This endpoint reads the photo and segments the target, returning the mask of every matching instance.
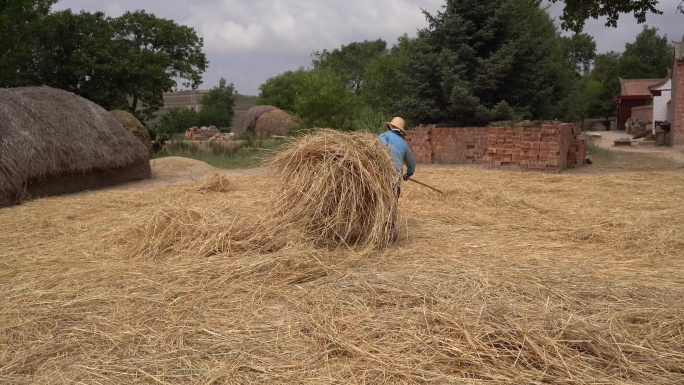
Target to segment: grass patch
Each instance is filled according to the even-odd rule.
[[[589,139],[587,142],[587,154],[594,160],[600,160],[609,161],[615,159],[615,152],[609,149],[602,148]]]
[[[255,140],[251,139],[245,140],[243,145],[231,147],[218,142],[212,142],[204,143],[200,146],[186,141],[180,141],[168,144],[162,152],[154,154],[154,159],[174,156],[177,157],[185,157],[201,161],[221,169],[230,169],[249,168],[261,166],[278,148],[282,141],[271,138],[264,140]]]

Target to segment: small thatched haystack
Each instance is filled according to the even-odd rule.
[[[152,146],[152,142],[148,130],[144,126],[134,115],[127,111],[119,110],[114,110],[109,112],[113,116],[130,132],[138,138],[148,150],[151,159],[153,153]]]
[[[149,151],[136,137],[125,129],[108,111],[94,103],[68,92],[47,87],[23,87],[10,89],[0,89],[0,207],[20,203],[26,196],[44,196],[90,189],[150,177]]]
[[[347,133],[328,129],[324,129],[303,137],[292,143],[290,148],[277,154],[272,162],[278,172],[279,192],[273,205],[276,220],[304,231],[319,243],[330,245],[345,245],[375,248],[388,246],[393,234],[392,223],[397,214],[396,185],[398,178],[388,151],[373,134],[363,132]]]
[[[277,109],[276,107],[268,105],[258,105],[250,108],[235,125],[231,131],[236,134],[249,133],[254,133],[255,129],[256,123],[260,116],[270,111]]]
[[[288,134],[289,130],[297,126],[295,119],[288,113],[279,109],[274,109],[263,114],[257,119],[254,130],[256,138],[261,139],[267,138],[271,135],[277,135],[284,136]]]

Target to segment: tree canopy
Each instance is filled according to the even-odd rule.
[[[128,109],[135,111],[138,107],[138,102],[142,103],[143,113],[149,115],[163,105],[163,93],[173,90],[180,82],[182,86],[195,89],[202,83],[201,75],[206,69],[208,63],[202,49],[204,40],[197,36],[193,28],[179,25],[171,20],[162,19],[142,11],[127,12],[118,18],[112,20],[114,32],[113,43],[122,50],[119,65],[125,67],[122,78],[122,88],[131,99]]]
[[[30,62],[35,42],[35,30],[41,27],[43,20],[48,16],[51,6],[58,0],[3,0],[3,9],[0,13],[0,57],[0,86],[7,87],[21,86],[24,82],[23,75],[23,66]]]
[[[387,43],[381,39],[373,41],[364,40],[363,42],[356,42],[341,46],[341,48],[330,51],[326,50],[313,52],[312,64],[314,69],[320,69],[329,68],[336,72],[343,82],[349,85],[354,93],[358,93],[362,85],[362,81],[368,64],[376,58],[386,52]]]
[[[593,37],[585,33],[576,33],[568,37],[563,37],[561,38],[564,55],[569,64],[580,74],[588,72],[592,66],[594,60],[596,56],[596,43]]]
[[[234,108],[236,101],[236,93],[233,83],[228,84],[224,78],[221,78],[218,86],[211,89],[202,97],[200,101],[202,108],[199,113],[199,125],[215,125],[220,129],[224,129],[230,127],[233,121],[234,115]]]
[[[561,1],[565,4],[561,18],[563,28],[577,32],[581,32],[587,19],[591,18],[596,19],[600,17],[607,17],[606,26],[613,27],[617,27],[617,22],[621,14],[625,14],[632,13],[638,23],[645,23],[648,13],[659,14],[664,13],[657,8],[659,0],[546,0],[552,3]],[[684,14],[684,1],[680,1],[677,10]]]
[[[392,116],[397,115],[402,115],[400,108],[400,101],[403,95],[408,94],[408,90],[407,85],[400,80],[400,76],[408,72],[408,58],[416,47],[415,40],[404,34],[398,40],[397,44],[391,48],[387,54],[376,56],[367,66],[365,70],[363,82],[360,94],[364,101],[371,107]]]
[[[259,87],[261,92],[256,104],[265,105],[271,105],[293,113],[300,117],[303,123],[309,127],[321,127],[343,129],[351,129],[351,123],[357,109],[361,107],[360,98],[352,92],[351,86],[342,80],[332,68],[328,68],[308,70],[301,68],[296,71],[289,71],[269,79]]]
[[[651,28],[644,26],[643,30],[639,33],[633,43],[626,43],[625,48],[620,61],[620,76],[624,78],[639,79],[637,78],[650,79],[664,78],[667,75],[668,69],[672,67],[672,47],[669,43],[666,35],[660,36],[657,28]]]
[[[532,1],[522,0],[448,0],[443,10],[434,15],[424,12],[430,26],[419,31],[414,52],[407,58],[407,71],[399,76],[410,94],[402,96],[401,108],[414,119],[426,123],[483,124],[500,115],[500,111],[515,111],[516,115],[535,118],[554,117],[556,105],[564,96],[566,89],[564,82],[570,79],[571,70],[563,57],[556,28],[549,15]],[[504,108],[503,101],[509,108]]]
[[[303,122],[313,124],[328,124],[332,127],[358,125],[360,121],[377,122],[379,117],[402,116],[411,124],[432,123],[443,125],[482,125],[492,121],[526,118],[578,121],[586,117],[608,117],[616,112],[616,96],[620,91],[619,78],[663,78],[670,64],[671,54],[666,37],[658,36],[657,29],[645,27],[634,42],[626,45],[624,53],[613,52],[597,55],[595,38],[585,33],[563,36],[545,8],[535,0],[446,0],[445,6],[435,14],[424,13],[429,25],[412,38],[404,34],[389,50],[382,40],[347,44],[338,49],[313,52],[313,68],[287,72],[270,79],[261,86],[260,104],[269,104],[298,114]],[[322,119],[321,111],[342,119],[335,121]]]
[[[140,117],[149,117],[163,105],[163,94],[180,85],[191,88],[197,88],[208,63],[202,50],[203,40],[197,36],[193,29],[142,11],[128,12],[117,18],[106,17],[102,12],[91,13],[83,12],[75,14],[68,10],[52,13],[48,12],[54,0],[9,0],[9,6],[17,15],[0,14],[0,29],[3,37],[0,47],[4,55],[0,58],[0,86],[15,86],[46,85],[70,91],[97,103],[107,109],[125,109],[135,113]]]
[[[589,101],[587,113],[592,116],[601,116],[606,117],[614,114],[616,109],[615,100],[616,96],[620,94],[620,78],[627,79],[661,79],[668,75],[668,70],[672,65],[671,49],[666,36],[659,36],[656,28],[645,26],[632,43],[626,43],[624,52],[620,53],[613,51],[597,55],[590,76],[590,81],[587,85],[593,88],[587,91]]]

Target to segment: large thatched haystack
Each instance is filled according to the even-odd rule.
[[[276,107],[268,105],[258,105],[250,108],[235,125],[231,131],[237,134],[248,133],[254,133],[256,123],[260,116],[270,111],[277,109]]]
[[[114,110],[109,113],[116,118],[123,126],[125,128],[140,140],[147,149],[151,158],[153,153],[152,146],[152,142],[148,131],[145,127],[134,115],[127,111],[119,110]]]
[[[284,136],[288,134],[291,129],[298,125],[292,115],[280,109],[274,109],[263,114],[257,119],[254,130],[256,138],[263,139],[268,137],[271,135],[277,135]]]
[[[0,207],[19,203],[26,197],[44,196],[90,189],[150,177],[149,153],[146,147],[107,111],[98,105],[71,93],[47,87],[25,87],[9,89],[0,89]]]

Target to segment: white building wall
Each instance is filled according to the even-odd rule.
[[[658,121],[664,121],[668,120],[668,103],[671,98],[671,79],[668,79],[666,83],[659,87],[654,89],[661,90],[661,96],[654,96],[653,101],[653,122]]]

